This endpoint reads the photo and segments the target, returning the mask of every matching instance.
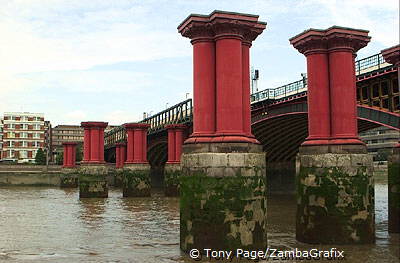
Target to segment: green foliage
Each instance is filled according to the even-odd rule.
[[[81,162],[83,158],[83,155],[82,144],[78,144],[76,150],[76,162]]]
[[[61,165],[63,164],[63,157],[64,159],[63,154],[63,152],[59,152],[58,154],[57,152],[56,160],[56,164]]]
[[[43,148],[39,148],[36,154],[35,159],[35,163],[39,165],[45,165],[46,163],[46,157],[45,152],[41,149]]]
[[[380,149],[377,151],[377,155],[375,157],[375,161],[387,161],[390,154],[391,154],[391,150],[389,149]]]

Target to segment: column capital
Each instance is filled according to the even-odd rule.
[[[393,46],[389,48],[385,49],[384,49],[381,51],[382,55],[386,62],[387,62],[396,66],[400,66],[400,43],[399,45]]]
[[[324,37],[324,30],[317,29],[313,29],[311,28],[289,39],[291,45],[293,45],[298,51],[306,56],[307,56],[314,53],[326,53],[327,51],[327,42],[325,38]]]
[[[182,36],[192,39],[192,43],[202,40],[205,41],[210,41],[214,38],[221,38],[225,37],[232,38],[238,38],[250,44],[258,35],[262,33],[266,26],[265,22],[258,21],[258,15],[253,15],[240,13],[215,10],[211,14],[207,15],[191,14],[178,26],[178,32],[182,34]]]
[[[146,123],[127,123],[123,124],[123,127],[127,130],[135,130],[133,129],[147,130],[150,126],[150,124]]]
[[[329,28],[324,30],[320,29],[315,29],[311,28],[289,39],[290,43],[301,53],[307,56],[307,55],[315,53],[324,53],[328,51],[348,50],[354,53],[363,47],[367,45],[371,38],[368,34],[369,31],[365,30],[342,27],[337,26],[333,26]]]
[[[86,128],[106,128],[108,126],[108,122],[100,122],[92,121],[88,121],[86,122],[81,122],[81,127]]]
[[[355,53],[360,49],[366,46],[369,42],[372,37],[368,36],[369,31],[365,30],[349,28],[336,26],[333,26],[325,30],[325,35],[328,42],[328,49],[331,53],[331,51],[344,50],[348,50]]]

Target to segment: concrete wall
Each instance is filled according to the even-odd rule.
[[[0,164],[0,186],[60,186],[60,177],[65,174],[61,165],[50,165],[47,167],[44,165],[39,165],[7,164]],[[107,181],[110,187],[115,185],[115,169],[113,164],[107,164],[106,166],[108,170]]]

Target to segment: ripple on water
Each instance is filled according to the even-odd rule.
[[[181,253],[179,246],[179,198],[164,198],[159,192],[149,198],[123,198],[120,190],[111,188],[108,199],[79,199],[78,190],[38,187],[12,187],[0,189],[0,262],[134,262],[193,262]],[[387,185],[376,185],[376,231],[377,241],[375,245],[353,246],[336,246],[345,251],[347,262],[400,262],[396,256],[399,250],[399,235],[388,235],[387,230]],[[297,248],[308,249],[315,247],[295,241],[295,215],[296,203],[293,196],[271,196],[268,201],[268,238],[270,247],[286,250]],[[321,249],[329,249],[331,246],[316,246]]]

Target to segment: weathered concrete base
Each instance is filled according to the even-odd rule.
[[[205,248],[224,250],[233,250],[239,248],[251,250],[264,250],[267,246],[266,221],[266,203],[265,156],[260,145],[244,143],[217,143],[207,144],[192,144],[184,145],[182,159],[182,175],[180,181],[180,248],[186,252],[194,248],[204,251]]]
[[[393,148],[393,154],[390,156],[388,164],[388,206],[389,206],[388,210],[389,232],[392,233],[400,233],[400,148]]]
[[[108,170],[106,165],[98,165],[84,164],[80,166],[79,175],[79,198],[108,198],[108,185],[107,178]]]
[[[300,162],[300,169],[297,179],[297,206],[296,229],[296,239],[302,242],[314,244],[337,244],[370,243],[375,242],[374,199],[373,164],[371,155],[361,153],[322,153],[312,154],[307,153],[298,155]]]
[[[123,197],[147,197],[151,195],[150,172],[150,164],[125,164],[123,171]]]
[[[123,187],[123,169],[121,168],[117,169],[115,169],[114,178],[114,186],[117,187]]]
[[[74,188],[78,187],[78,170],[75,168],[63,168],[62,171],[62,173],[60,177],[60,187],[63,188]]]
[[[164,173],[164,183],[165,195],[168,196],[179,196],[179,190],[180,186],[179,185],[179,181],[181,174],[181,168],[180,164],[167,164],[169,163],[165,164]]]

